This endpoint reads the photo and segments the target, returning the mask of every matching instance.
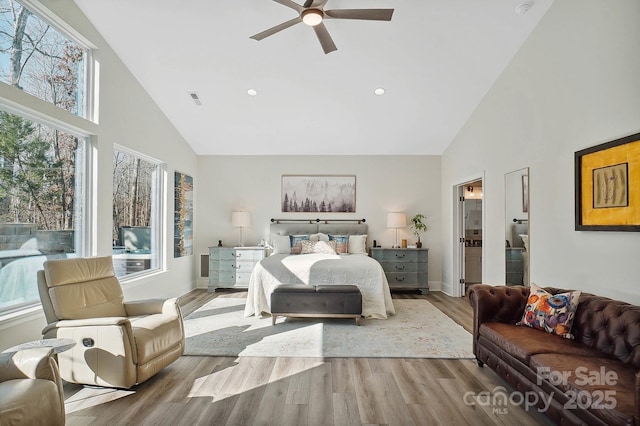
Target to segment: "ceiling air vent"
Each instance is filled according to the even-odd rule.
[[[197,93],[193,92],[189,93],[190,96],[191,97],[195,104],[199,106],[203,104],[202,103]]]

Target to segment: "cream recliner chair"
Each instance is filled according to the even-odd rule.
[[[34,348],[0,354],[0,425],[40,425],[65,426],[65,410],[62,384],[52,348]]]
[[[38,271],[38,287],[48,325],[43,330],[43,338],[71,338],[77,343],[72,349],[58,354],[60,373],[63,380],[73,383],[122,388],[127,388],[143,382],[180,357],[184,350],[184,332],[181,312],[176,299],[123,302],[123,293],[119,282],[114,273],[111,256],[53,260],[44,262],[44,271]]]

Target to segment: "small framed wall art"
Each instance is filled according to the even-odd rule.
[[[176,171],[174,174],[174,258],[193,255],[193,177]]]
[[[640,231],[640,133],[581,150],[575,153],[575,229],[579,231]]]

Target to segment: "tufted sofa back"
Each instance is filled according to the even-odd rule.
[[[571,332],[575,336],[575,340],[597,349],[612,358],[616,358],[625,363],[632,365],[636,368],[640,368],[640,306],[635,305],[583,292],[580,297]],[[545,290],[553,294],[566,292],[571,290],[546,287]]]

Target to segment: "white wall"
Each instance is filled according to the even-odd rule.
[[[442,157],[442,205],[444,253],[444,282],[452,281],[452,201],[450,197],[452,184],[461,177],[484,170],[485,256],[484,283],[504,284],[504,173],[530,166],[530,232],[531,280],[541,285],[578,289],[640,304],[640,234],[631,232],[575,232],[574,227],[574,151],[640,132],[640,60],[638,54],[640,43],[640,3],[636,0],[617,0],[614,7],[606,0],[563,0],[556,1]]]
[[[179,296],[188,292],[195,286],[195,256],[173,259],[173,170],[196,176],[196,155],[110,48],[71,1],[48,0],[42,3],[99,48],[94,54],[99,64],[99,86],[98,125],[88,123],[85,127],[93,133],[97,156],[96,187],[97,201],[95,215],[96,236],[94,242],[94,254],[107,255],[111,253],[112,191],[112,163],[113,145],[118,144],[167,163],[166,207],[167,213],[166,231],[167,271],[123,284],[125,299]],[[41,338],[40,332],[45,323],[43,314],[38,313],[25,320],[0,322],[0,350],[21,342]],[[40,102],[34,100],[30,105],[34,110],[40,108]],[[11,90],[2,90],[0,95],[4,96],[7,91],[11,97]],[[196,185],[194,195],[200,189]]]
[[[440,204],[440,157],[434,156],[200,156],[198,162],[199,202],[196,217],[199,227],[196,245],[196,253],[207,253],[208,246],[215,245],[220,238],[225,245],[233,246],[239,242],[239,230],[231,227],[231,213],[235,210],[246,210],[251,213],[252,227],[243,231],[245,245],[258,243],[262,239],[268,239],[270,218],[365,218],[369,227],[368,245],[374,240],[386,247],[391,247],[394,236],[393,231],[386,228],[386,213],[390,211],[406,211],[408,219],[418,212],[427,216],[428,231],[420,237],[426,247],[431,248],[429,256],[429,280],[433,288],[439,288],[442,262]],[[281,178],[283,174],[303,175],[332,174],[356,176],[356,214],[325,214],[281,213]],[[408,228],[399,232],[399,239],[406,238],[411,242],[415,241]]]

